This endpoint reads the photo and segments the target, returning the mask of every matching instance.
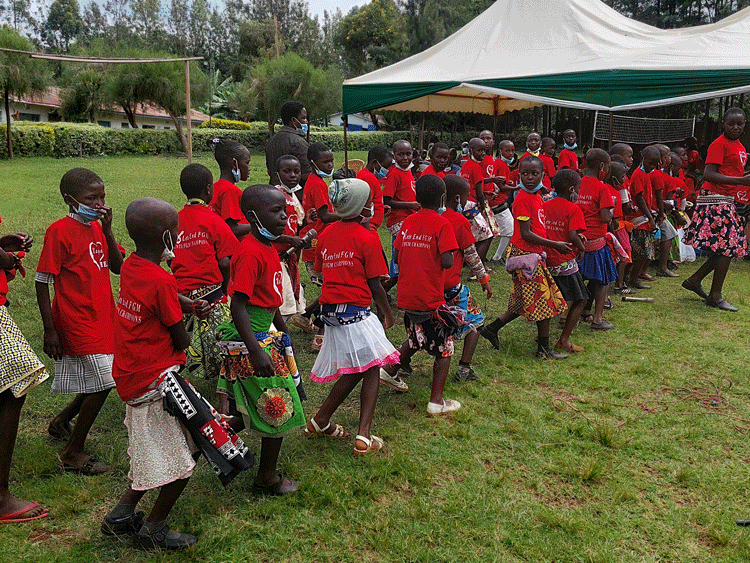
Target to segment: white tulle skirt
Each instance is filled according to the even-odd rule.
[[[399,363],[399,353],[387,338],[382,325],[375,314],[372,314],[358,322],[341,326],[326,326],[322,347],[315,362],[310,374],[311,380],[317,382],[328,382],[337,380],[341,375],[365,372],[373,366],[380,366]]]

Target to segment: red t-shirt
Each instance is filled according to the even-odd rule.
[[[662,199],[666,199],[667,187],[668,187],[667,180],[668,176],[660,169],[655,169],[650,175],[652,191],[652,202],[650,205],[649,209],[653,210],[657,210],[658,206],[657,205],[655,192],[659,191]]]
[[[264,308],[270,312],[281,306],[283,302],[282,283],[282,269],[279,257],[273,246],[263,244],[252,235],[248,235],[241,242],[231,261],[230,272],[231,278],[228,290],[230,297],[236,292],[240,292],[248,296],[248,304]]]
[[[277,189],[284,195],[286,202],[286,207],[287,223],[282,236],[298,236],[298,232],[300,228],[299,223],[299,215],[295,206],[293,203],[297,198],[294,194],[290,194],[280,186],[276,185]],[[272,246],[280,253],[284,252],[293,246],[287,243],[272,242]]]
[[[435,310],[445,302],[444,293],[446,270],[442,270],[440,257],[442,253],[458,249],[458,244],[450,223],[435,211],[430,209],[422,209],[405,220],[393,246],[398,251],[399,277],[397,303],[400,308],[418,311],[428,311]]]
[[[547,188],[551,188],[551,180],[556,173],[555,165],[553,159],[546,154],[540,153],[539,157],[542,161],[544,166],[544,174],[542,182]]]
[[[533,253],[540,253],[547,250],[545,247],[527,242],[522,238],[519,222],[519,217],[529,217],[526,220],[530,221],[531,232],[543,238],[546,238],[545,218],[545,212],[543,206],[543,200],[539,194],[533,194],[529,193],[523,189],[519,189],[516,194],[512,208],[514,219],[514,233],[511,241],[514,246],[526,252]]]
[[[610,191],[612,197],[613,209],[613,219],[620,219],[624,217],[622,199],[619,190],[608,184],[607,185]]]
[[[320,303],[331,304],[349,304],[367,308],[372,300],[372,294],[366,280],[388,274],[388,268],[383,257],[378,232],[368,230],[358,222],[335,222],[319,239],[316,251],[316,270],[323,273],[323,281]]]
[[[86,224],[67,216],[52,224],[45,233],[44,242],[36,272],[51,274],[55,276],[52,312],[55,326],[61,340],[63,355],[113,354],[114,350],[113,328],[115,309],[110,280],[109,261],[109,248],[100,223],[96,221]]]
[[[370,186],[373,206],[373,215],[369,221],[370,225],[375,229],[379,228],[383,221],[384,217],[383,188],[375,175],[366,168],[362,168],[355,178],[364,180]]]
[[[642,194],[649,210],[653,209],[650,204],[654,201],[651,185],[651,174],[647,174],[642,167],[638,167],[633,173],[630,179],[630,186],[631,205],[633,208],[633,213],[630,217],[632,218],[641,216],[642,212],[638,207],[636,199],[637,195]]]
[[[433,175],[437,175],[438,177],[443,178],[446,176],[446,172],[442,171],[436,171],[432,165],[430,163],[423,171],[420,175],[420,177],[426,175],[432,174]]]
[[[583,232],[586,228],[583,212],[579,206],[561,197],[556,197],[544,203],[546,238],[567,243],[571,242],[570,235],[571,231]],[[547,266],[556,266],[575,258],[579,250],[575,249],[564,255],[553,249],[547,248]]]
[[[581,181],[577,203],[582,210],[584,215],[586,226],[586,230],[584,234],[587,239],[592,240],[605,236],[607,229],[607,223],[602,221],[599,213],[601,209],[610,208],[614,207],[610,187],[596,178],[588,176],[584,176]]]
[[[576,171],[578,170],[578,158],[575,152],[565,148],[563,148],[558,156],[558,168],[560,169],[567,168]]]
[[[485,176],[485,172],[484,159],[482,163],[476,162],[472,157],[469,160],[465,161],[461,168],[461,172],[460,175],[468,181],[470,185],[468,200],[477,203],[476,192],[476,185],[484,180],[487,176]]]
[[[174,251],[175,257],[171,262],[171,268],[180,293],[185,294],[200,288],[220,283],[224,280],[218,267],[218,261],[233,254],[238,244],[237,240],[228,225],[206,206],[199,204],[188,204],[179,213],[179,232]]]
[[[497,158],[494,162],[494,172],[495,176],[506,178],[506,184],[510,181],[512,174],[507,164],[501,158]],[[496,195],[487,196],[487,200],[491,208],[500,205],[506,201],[508,196],[508,192],[498,191]],[[487,186],[491,188],[495,186]]]
[[[302,203],[305,214],[311,209],[318,210],[323,207],[327,207],[329,212],[334,212],[328,197],[328,186],[320,177],[315,174],[310,174],[305,184]],[[305,226],[300,230],[299,235],[304,236],[310,229],[314,228],[317,232],[318,236],[326,229],[329,223],[324,223],[318,214],[318,219],[314,222]],[[314,246],[317,240],[317,236],[313,242],[313,248],[302,250],[302,260],[311,262],[315,260],[315,255]]]
[[[393,166],[389,171],[386,179],[383,191],[383,196],[388,197],[401,202],[416,202],[416,195],[415,180],[410,169],[405,171]],[[387,226],[390,227],[404,221],[404,219],[415,212],[410,209],[392,209],[387,218]]]
[[[248,224],[247,220],[243,214],[240,207],[240,202],[242,194],[242,190],[234,184],[224,179],[221,179],[214,183],[213,190],[213,197],[208,206],[225,221],[229,219],[236,221],[240,224]]]
[[[731,141],[722,134],[708,148],[705,164],[714,164],[719,166],[718,173],[726,176],[737,177],[742,177],[744,173],[744,167],[747,161],[747,155],[745,147],[739,140]],[[704,181],[703,187],[710,192],[727,196],[735,196],[738,190],[747,191],[746,186],[718,184]]]
[[[451,224],[458,245],[458,249],[454,253],[454,262],[452,267],[445,271],[445,289],[454,287],[461,282],[461,272],[464,261],[462,250],[466,249],[476,242],[476,240],[471,230],[471,224],[463,215],[449,208],[441,215]]]
[[[172,366],[185,363],[186,357],[184,350],[175,350],[168,328],[182,321],[183,314],[180,306],[176,279],[161,267],[135,254],[131,254],[125,261],[121,269],[121,278],[114,332],[118,345],[114,353],[113,374],[118,393],[124,401],[139,397],[147,392],[149,385],[166,369]]]

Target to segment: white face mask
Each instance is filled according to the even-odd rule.
[[[162,236],[165,247],[161,257],[162,262],[171,260],[175,258],[174,249],[174,245],[172,239],[170,230],[165,230]]]
[[[363,218],[369,219],[373,217],[374,213],[374,204],[369,205],[371,206],[367,206],[363,207],[362,211],[359,216],[365,217]]]

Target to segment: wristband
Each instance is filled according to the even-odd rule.
[[[490,275],[488,274],[487,273],[484,279],[478,280],[481,285],[485,285],[485,284],[489,283],[490,279]]]

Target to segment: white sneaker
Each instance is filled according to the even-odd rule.
[[[428,402],[427,411],[428,416],[433,417],[446,416],[460,409],[462,404],[456,400],[443,399],[443,404]]]
[[[381,383],[391,388],[400,392],[404,393],[408,391],[408,386],[398,375],[392,376],[386,372],[383,368],[380,368],[379,376]]]

